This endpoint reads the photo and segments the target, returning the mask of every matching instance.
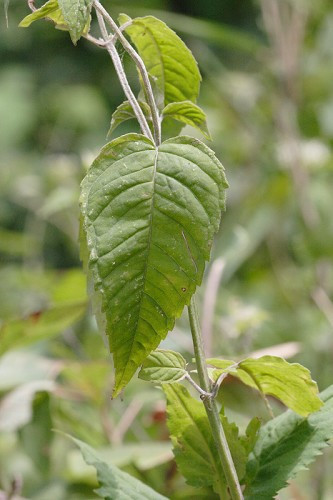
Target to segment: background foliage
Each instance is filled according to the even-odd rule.
[[[71,442],[51,430],[55,428],[74,435],[101,450],[105,458],[169,498],[212,498],[210,490],[197,493],[181,479],[174,464],[165,423],[164,394],[143,381],[133,379],[122,399],[109,400],[112,383],[109,357],[87,306],[85,278],[81,270],[78,249],[78,206],[79,184],[87,167],[105,141],[112,111],[123,101],[123,95],[107,55],[83,40],[74,48],[66,33],[52,29],[47,23],[38,22],[28,31],[16,27],[27,11],[23,1],[11,0],[8,30],[1,13],[0,66],[0,320],[0,489],[24,498],[92,499],[96,480],[93,469],[87,467]],[[227,209],[199,295],[203,312],[203,329],[208,355],[238,359],[261,348],[302,363],[310,369],[321,390],[333,382],[333,273],[331,263],[333,243],[332,211],[333,73],[333,11],[329,0],[309,1],[195,1],[148,0],[139,2],[126,1],[127,15],[153,14],[170,24],[185,39],[198,61],[204,78],[199,103],[206,111],[214,149],[226,168],[229,182]],[[332,499],[332,453],[327,451],[309,471],[281,493],[280,498]],[[233,378],[229,378],[222,391],[228,417],[244,429],[250,418],[259,412],[264,420],[268,418],[264,404]],[[162,346],[180,351],[189,362],[192,356],[188,323],[185,315]],[[107,6],[115,17],[124,10],[123,2],[114,0]],[[133,129],[133,121],[119,126],[113,137]],[[128,72],[135,80],[135,70],[123,53]],[[272,400],[277,415],[282,409]]]

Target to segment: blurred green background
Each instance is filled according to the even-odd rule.
[[[106,457],[172,499],[215,499],[213,492],[190,489],[176,471],[168,438],[162,393],[147,383],[133,379],[121,398],[111,402],[112,366],[88,305],[85,279],[80,266],[78,243],[78,208],[79,184],[89,164],[105,141],[112,112],[124,99],[107,53],[82,40],[74,48],[67,34],[40,20],[27,30],[16,27],[29,10],[22,0],[10,0],[8,30],[4,12],[0,12],[0,422],[0,488],[7,499],[60,500],[93,499],[96,482],[93,470],[86,466],[70,442],[52,429],[68,432],[103,450]],[[182,36],[197,58],[204,79],[199,103],[206,112],[213,141],[211,145],[226,168],[229,183],[228,204],[198,298],[202,311],[203,333],[208,354],[238,358],[261,349],[305,364],[322,390],[333,382],[333,152],[333,8],[330,0],[195,0],[166,0],[112,1],[103,2],[115,18],[123,11],[132,16],[153,14],[165,21]],[[281,499],[316,500],[333,498],[333,453],[327,450],[314,466],[280,494]],[[242,427],[254,413],[267,420],[264,404],[251,392],[230,379],[222,390],[227,413]],[[182,352],[190,363],[193,353],[186,314],[162,345]],[[121,53],[128,74],[137,89],[136,74],[126,55]],[[116,134],[137,129],[135,124],[127,121]],[[183,132],[200,136],[189,128]]]

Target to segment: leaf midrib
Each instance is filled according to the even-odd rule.
[[[153,172],[152,187],[151,208],[150,206],[149,228],[147,250],[144,269],[143,274],[143,289],[142,294],[140,299],[139,308],[138,318],[135,325],[134,329],[134,333],[129,353],[128,353],[126,365],[123,371],[122,376],[119,382],[118,381],[118,386],[121,385],[123,379],[132,353],[137,333],[138,324],[141,319],[141,311],[143,298],[146,294],[145,290],[146,286],[146,279],[148,268],[148,264],[150,253],[152,238],[153,218],[154,206],[155,188],[156,180],[157,164],[159,151],[158,146],[155,150],[155,156],[153,168],[154,168]]]

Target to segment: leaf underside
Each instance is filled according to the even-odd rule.
[[[163,118],[169,117],[198,129],[207,139],[211,139],[206,122],[206,118],[205,114],[202,109],[191,101],[185,101],[181,102],[176,102],[168,104],[163,110]]]
[[[141,379],[158,383],[173,383],[182,380],[186,375],[186,361],[180,353],[169,350],[158,349],[154,351],[146,358],[138,375]]]
[[[264,394],[274,396],[295,412],[302,416],[307,416],[312,412],[319,410],[323,403],[318,396],[318,388],[316,383],[311,379],[311,375],[308,369],[297,363],[289,363],[282,358],[275,356],[264,356],[258,359],[248,358],[238,363],[229,360],[211,359],[207,359],[208,363],[217,368],[213,373],[213,377],[215,381],[222,373],[230,373],[239,378],[244,384],[257,389]]]
[[[329,440],[333,438],[333,385],[319,395],[324,402],[324,406],[319,411],[312,414],[305,420],[290,410],[270,421],[259,430],[259,437],[248,462],[247,471],[248,478],[246,482],[248,486],[244,492],[246,500],[268,500],[273,498],[279,490],[285,487],[288,480],[294,478],[298,472],[307,468],[329,443]]]
[[[188,101],[196,102],[199,92],[201,77],[197,64],[191,52],[177,34],[172,30],[162,21],[152,16],[146,16],[133,19],[132,24],[125,29],[126,32],[130,37],[144,62],[148,72],[154,80],[157,87],[164,97],[164,105],[174,102],[184,101]],[[123,14],[119,16],[120,25],[126,23],[130,18]]]
[[[82,184],[81,202],[84,224],[90,256],[89,265],[93,275],[96,289],[101,293],[111,350],[113,354],[116,373],[114,396],[125,386],[150,352],[158,346],[160,342],[173,327],[175,318],[179,316],[202,279],[205,263],[209,258],[213,237],[218,228],[227,185],[223,168],[210,149],[199,141],[188,137],[178,137],[164,142],[158,149],[143,135],[129,134],[108,143],[94,162]]]
[[[190,485],[198,487],[211,486],[215,491],[219,491],[226,486],[226,480],[217,451],[206,412],[203,404],[192,397],[184,386],[177,384],[163,384],[163,389],[167,398],[167,421],[176,461],[180,471]],[[221,414],[221,420],[231,452],[238,477],[242,479],[245,473],[246,451],[239,439],[237,426],[229,422],[225,416]]]

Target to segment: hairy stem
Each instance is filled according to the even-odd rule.
[[[202,398],[210,425],[214,440],[216,445],[228,486],[231,498],[234,500],[242,500],[243,496],[233,461],[221,421],[215,399],[207,396]],[[188,310],[192,337],[199,380],[202,389],[207,393],[211,393],[211,383],[208,374],[205,358],[204,350],[196,305],[194,297],[192,297]]]
[[[97,10],[96,12],[99,25],[102,35],[105,41],[105,46],[110,55],[112,60],[119,80],[125,94],[128,100],[132,107],[138,121],[143,134],[147,136],[153,143],[154,141],[148,123],[136,98],[129,84],[120,58],[112,40],[109,39],[109,34],[108,34],[102,14]]]
[[[155,144],[158,146],[161,142],[161,125],[159,117],[159,114],[154,95],[152,89],[147,70],[143,61],[139,55],[125,37],[119,27],[99,1],[95,0],[94,5],[97,13],[100,13],[108,23],[126,51],[134,61],[141,75],[146,92],[149,106],[151,110],[154,133]]]

